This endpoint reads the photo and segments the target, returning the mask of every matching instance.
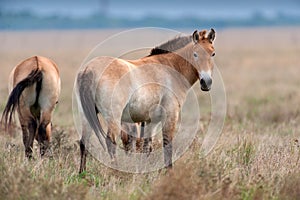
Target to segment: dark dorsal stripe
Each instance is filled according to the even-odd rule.
[[[168,41],[167,42],[160,45],[152,49],[149,56],[168,53],[170,52],[173,52],[181,48],[182,48],[188,44],[192,41],[192,36],[178,36],[173,39]]]

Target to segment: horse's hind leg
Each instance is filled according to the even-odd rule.
[[[83,173],[81,172],[86,171],[86,163],[87,151],[85,146],[85,142],[83,138],[83,136],[80,141],[80,147],[81,157],[80,166],[79,173]]]
[[[128,153],[130,151],[136,152],[136,144],[135,144],[137,136],[137,129],[136,124],[132,123],[122,123],[121,138],[124,148],[125,148],[125,152]]]
[[[23,109],[21,113],[19,111],[19,120],[21,125],[23,136],[23,142],[25,149],[25,156],[30,159],[32,158],[33,146],[33,142],[37,126],[35,122],[29,113],[31,112],[27,109]]]
[[[49,151],[51,132],[51,112],[42,111],[41,113],[41,117],[40,124],[39,124],[37,137],[39,145],[40,145],[40,155],[43,156],[47,153],[52,153]]]
[[[164,163],[166,168],[172,168],[172,150],[173,142],[172,142],[174,134],[176,130],[176,125],[178,118],[178,114],[174,113],[173,116],[168,116],[168,118],[166,120],[162,129],[163,139],[163,143],[164,159]]]
[[[35,136],[37,127],[37,123],[35,119],[31,118],[28,123],[29,137],[28,137],[25,151],[28,158],[32,158],[33,144],[33,143]]]
[[[110,155],[112,160],[116,159],[115,158],[116,150],[116,137],[119,132],[120,134],[120,131],[117,124],[113,123],[109,123],[108,127],[108,131],[106,139],[106,143],[109,155]]]
[[[81,157],[79,173],[83,173],[81,172],[86,171],[86,159],[88,152],[86,148],[87,144],[88,145],[90,137],[91,130],[88,130],[88,129],[85,123],[83,123],[82,132],[82,136],[80,140],[80,149]]]
[[[128,129],[126,124],[122,123],[121,138],[124,148],[126,153],[128,153],[128,152],[130,149],[130,137],[129,137],[130,135],[128,133]]]
[[[25,155],[27,158],[31,158],[32,156],[32,149],[29,149],[27,144],[28,144],[29,133],[28,132],[28,127],[27,123],[22,120],[20,120],[20,122],[22,130],[23,138],[23,142],[25,149]]]

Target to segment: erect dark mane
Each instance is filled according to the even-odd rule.
[[[178,36],[173,39],[166,42],[152,49],[149,56],[168,53],[170,52],[173,52],[185,46],[192,41],[192,36]]]

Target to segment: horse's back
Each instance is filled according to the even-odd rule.
[[[11,92],[15,86],[28,77],[35,71],[40,71],[42,75],[42,79],[40,85],[38,85],[38,81],[32,85],[24,89],[22,93],[22,101],[25,105],[29,106],[33,105],[36,101],[38,94],[39,98],[38,102],[42,106],[40,107],[48,106],[51,104],[55,104],[57,100],[60,93],[60,78],[58,69],[56,64],[51,60],[47,58],[40,56],[33,56],[23,61],[16,66],[12,71],[9,78],[9,92]]]
[[[122,115],[122,120],[130,122],[133,120],[137,122],[149,120],[149,111],[153,106],[161,103],[161,100],[171,95],[169,90],[177,92],[176,96],[183,90],[180,83],[180,79],[176,77],[174,78],[169,68],[159,65],[155,61],[146,63],[143,60],[129,61],[117,58],[107,57],[98,57],[88,63],[79,76],[80,85],[85,80],[89,83],[89,89],[95,91],[95,103],[97,108],[104,116],[111,117],[112,115],[120,117]],[[111,106],[113,102],[115,112],[113,115]]]
[[[83,69],[81,73],[82,76],[82,74],[86,74],[92,71],[94,76],[100,78],[100,77],[102,78],[97,80],[106,79],[111,79],[109,80],[121,78],[123,74],[128,72],[130,69],[129,63],[126,63],[126,61],[121,59],[107,56],[101,56],[95,58],[88,63],[86,65]]]
[[[35,57],[31,57],[26,59],[14,67],[14,68],[11,73],[9,77],[10,79],[11,84],[12,82],[12,87],[10,88],[10,92],[16,85],[27,77],[31,73],[33,69],[37,68],[38,64],[37,65],[36,59]]]
[[[28,58],[23,61],[17,65],[15,67],[11,72],[9,78],[11,82],[13,87],[28,76],[32,71],[38,68],[43,72],[43,77],[51,76],[55,78],[54,80],[57,81],[59,78],[59,72],[56,64],[51,60],[45,57],[39,56],[35,56]],[[9,88],[10,90],[13,88]]]

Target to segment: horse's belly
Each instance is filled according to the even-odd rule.
[[[161,116],[161,107],[159,104],[160,101],[159,98],[152,98],[155,96],[151,96],[153,97],[146,100],[144,99],[137,100],[137,99],[132,100],[132,99],[128,102],[122,114],[122,121],[131,122],[141,122],[159,120]]]
[[[150,117],[149,118],[149,113],[147,111],[135,110],[129,109],[129,107],[127,105],[123,111],[122,116],[122,121],[127,122],[138,122],[149,121]]]

